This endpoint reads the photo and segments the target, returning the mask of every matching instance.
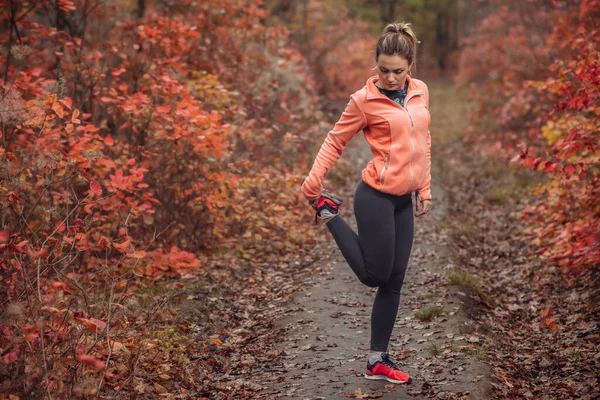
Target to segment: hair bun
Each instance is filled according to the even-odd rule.
[[[411,27],[411,23],[406,22],[402,21],[403,22],[399,22],[389,23],[384,29],[382,35],[389,34],[400,34],[405,36],[416,45],[418,42],[416,36]]]
[[[405,28],[399,23],[389,23],[384,29],[383,33],[401,33],[403,28]]]
[[[388,24],[383,31],[383,33],[400,33],[400,29],[398,29],[398,25],[400,24],[395,23],[397,24]]]
[[[411,28],[410,27],[411,24],[406,22],[394,22],[396,23],[391,23],[387,25],[384,29],[383,33],[404,33],[412,36],[411,34],[413,33]]]
[[[418,42],[416,36],[411,27],[411,23],[404,22],[396,22],[387,24],[383,30],[382,34],[379,39],[376,46],[376,61],[381,53],[390,55],[397,54],[404,56],[412,65],[416,55],[416,46]]]

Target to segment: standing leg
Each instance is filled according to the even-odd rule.
[[[395,248],[393,268],[390,278],[385,284],[380,286],[376,294],[372,311],[371,326],[371,350],[379,352],[387,352],[387,350],[399,307],[400,293],[404,279],[412,247],[414,230],[414,221],[411,196],[408,194],[398,198],[398,202],[397,207],[394,213],[395,235]]]
[[[382,285],[388,282],[393,270],[395,230],[393,196],[377,191],[361,181],[356,190],[354,207],[358,230],[358,235],[339,215],[328,221],[327,225],[347,262],[362,283],[368,286],[374,287]]]

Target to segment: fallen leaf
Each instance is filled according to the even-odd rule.
[[[105,366],[105,363],[91,355],[85,354],[77,354],[76,359],[86,365],[90,366],[98,370],[104,370]]]

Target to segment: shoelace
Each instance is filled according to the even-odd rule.
[[[399,367],[392,361],[390,359],[387,353],[382,355],[382,363],[394,369],[399,370]]]

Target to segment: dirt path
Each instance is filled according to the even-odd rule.
[[[382,381],[370,381],[363,378],[368,352],[370,332],[370,312],[375,290],[362,285],[345,262],[325,226],[319,226],[327,241],[322,251],[332,252],[335,260],[328,265],[314,265],[322,271],[314,276],[314,281],[288,304],[284,317],[277,321],[276,327],[285,330],[284,341],[278,346],[285,354],[282,368],[272,371],[268,382],[262,382],[268,389],[263,394],[273,398],[300,399],[365,398],[400,399],[428,398],[449,399],[462,398],[489,399],[489,367],[480,358],[485,352],[478,346],[482,341],[476,326],[467,317],[468,309],[462,302],[466,295],[450,284],[448,276],[453,267],[447,244],[449,233],[446,229],[448,216],[444,206],[445,192],[439,181],[434,180],[435,208],[428,216],[416,220],[415,240],[402,295],[400,308],[392,338],[389,352],[402,368],[413,377],[413,383],[406,385],[395,385]],[[343,155],[357,166],[363,166],[369,151],[362,137],[355,137]],[[352,223],[352,188],[346,190],[344,218]],[[418,312],[441,313],[428,320]],[[444,104],[445,99],[438,98],[439,103]],[[437,123],[443,127],[444,120]],[[434,165],[434,176],[438,167]]]

